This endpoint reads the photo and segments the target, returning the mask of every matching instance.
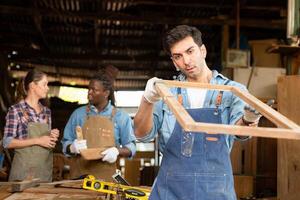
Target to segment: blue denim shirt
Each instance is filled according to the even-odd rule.
[[[136,145],[135,143],[136,139],[134,135],[132,125],[132,121],[129,115],[117,108],[114,118],[113,116],[114,130],[114,134],[116,147],[127,147],[131,152],[131,157],[135,156],[136,149]],[[73,112],[64,130],[64,134],[61,142],[63,146],[63,153],[67,156],[71,156],[66,153],[66,149],[68,145],[72,144],[72,143],[76,138],[76,134],[75,130],[77,125],[82,127],[86,119],[87,115],[87,105],[78,108]],[[113,107],[110,102],[106,106],[103,111],[99,112],[97,110],[94,106],[90,106],[90,110],[88,115],[98,115],[102,116],[111,117]]]
[[[168,107],[163,101],[160,101],[155,104],[153,116],[154,119],[152,129],[145,137],[138,139],[143,142],[148,142],[153,139],[158,132],[159,138],[159,148],[162,153],[173,131],[175,124],[176,120],[175,116]],[[245,103],[239,97],[235,96],[232,92],[224,91],[221,105],[218,107],[223,111],[221,116],[223,124],[228,124],[233,125],[243,116]],[[215,102],[219,91],[215,90],[208,90],[205,99],[203,107],[206,108],[216,108]],[[224,76],[216,71],[213,71],[213,75],[210,84],[217,84],[222,85],[229,79]],[[182,88],[181,92],[183,99],[183,106],[186,108],[190,108],[187,92],[186,88]],[[229,149],[231,150],[235,138],[237,137],[230,135],[226,135],[226,143]],[[235,86],[243,90],[247,90],[245,86],[239,83],[232,81],[230,81],[227,85]],[[172,94],[177,95],[177,88],[171,88],[170,90]],[[179,81],[186,81],[184,76],[179,76]]]

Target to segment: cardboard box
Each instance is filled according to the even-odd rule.
[[[243,83],[246,87],[250,78],[249,86],[248,89],[251,94],[260,99],[276,99],[277,97],[277,81],[278,77],[286,74],[286,69],[282,68],[257,67],[254,67],[253,70],[251,78],[250,77],[252,69],[252,67],[248,67],[250,68],[235,68],[234,71],[233,80],[240,83]]]
[[[283,67],[282,64],[280,54],[274,53],[268,53],[267,50],[273,44],[278,44],[278,40],[276,39],[268,39],[266,40],[255,40],[249,41],[250,46],[251,46],[253,62],[252,61],[252,66],[267,67]]]

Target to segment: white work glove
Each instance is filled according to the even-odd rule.
[[[258,123],[260,118],[263,116],[257,111],[253,108],[248,105],[245,105],[244,110],[244,114],[243,119],[244,123],[249,124]]]
[[[249,124],[254,124],[252,123],[258,124],[259,120],[262,116],[260,113],[253,108],[248,105],[245,105],[244,110],[244,114],[243,119],[244,123]],[[272,107],[275,102],[275,100],[274,99],[270,99],[266,104],[271,107]]]
[[[116,147],[113,147],[109,148],[102,152],[101,154],[105,156],[102,159],[102,161],[105,161],[109,163],[113,163],[116,162],[117,158],[119,154],[119,152],[117,148]]]
[[[160,100],[161,100],[161,98],[159,94],[157,92],[155,88],[155,82],[159,80],[163,80],[156,77],[152,77],[154,78],[149,79],[147,82],[144,93],[144,98],[150,103],[154,103]]]
[[[87,149],[87,141],[85,140],[79,140],[75,139],[71,145],[70,148],[71,153],[76,154],[80,154],[80,151],[84,149]]]

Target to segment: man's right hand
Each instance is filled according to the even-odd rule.
[[[87,149],[87,141],[85,140],[78,140],[76,138],[70,146],[70,152],[74,154],[80,154],[80,151],[84,149]]]
[[[144,97],[148,102],[153,104],[154,103],[160,100],[161,100],[161,98],[159,94],[157,92],[155,88],[155,82],[159,80],[162,80],[156,77],[152,77],[154,78],[149,79],[147,82],[144,94]]]

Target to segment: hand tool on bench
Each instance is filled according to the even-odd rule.
[[[77,140],[83,140],[83,136],[82,129],[80,126],[76,126],[76,130]]]
[[[30,179],[21,181],[5,182],[0,182],[0,186],[3,185],[11,185],[11,192],[20,192],[28,188],[35,187],[39,186],[40,184],[41,183],[39,178],[33,178],[35,179]]]
[[[146,188],[129,186],[116,183],[107,182],[95,179],[95,177],[91,175],[89,175],[89,176],[85,178],[83,184],[83,188],[88,190],[97,191],[97,192],[109,194],[124,197],[120,199],[146,200],[148,200],[151,190]]]

